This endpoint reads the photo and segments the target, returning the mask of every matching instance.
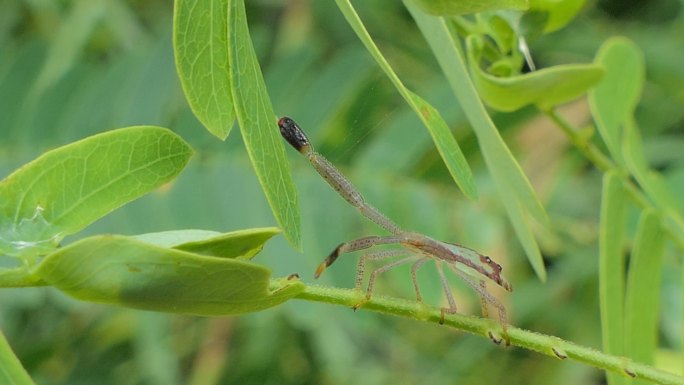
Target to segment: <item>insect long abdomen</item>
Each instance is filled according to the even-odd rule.
[[[364,205],[365,201],[359,191],[352,185],[350,181],[343,176],[334,166],[319,154],[317,152],[311,151],[306,156],[314,168],[334,190],[348,202],[354,206],[357,207]]]
[[[381,213],[376,209],[365,202],[364,198],[348,179],[341,174],[331,163],[317,153],[313,151],[306,156],[317,171],[333,188],[341,196],[348,202],[355,207],[366,217],[393,234],[397,234],[402,232],[398,225]]]
[[[307,158],[315,169],[333,189],[349,203],[355,207],[365,216],[369,219],[393,234],[397,234],[402,232],[400,227],[373,207],[365,203],[364,199],[360,193],[347,178],[342,175],[336,167],[329,162],[321,155],[314,151],[307,137],[298,125],[291,119],[287,117],[282,117],[278,122],[281,133],[288,143]]]

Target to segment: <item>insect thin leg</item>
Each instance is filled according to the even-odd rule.
[[[359,258],[357,266],[357,276],[355,288],[359,291],[361,289],[364,276],[365,269],[365,265],[367,261],[375,261],[394,257],[407,254],[408,250],[398,249],[396,250],[385,250],[372,253],[366,254]]]
[[[417,256],[409,256],[383,266],[374,270],[371,274],[368,284],[366,292],[366,298],[370,299],[374,285],[376,280],[379,275],[396,267],[416,260]]]
[[[484,297],[480,295],[480,299],[482,316],[488,318],[489,316],[488,302],[487,301]],[[479,285],[482,291],[486,292],[486,282],[483,280],[479,280]]]
[[[479,294],[481,300],[498,309],[499,321],[501,325],[506,339],[508,344],[507,323],[507,315],[505,307],[498,299],[488,292],[485,286],[481,282],[479,283],[474,282],[472,278],[451,264],[446,265],[456,274],[460,277]]]
[[[400,236],[370,236],[357,239],[343,243],[337,246],[317,268],[314,276],[317,278],[322,274],[324,270],[335,262],[338,257],[342,254],[365,249],[378,245],[389,244],[398,244],[404,242],[404,237]]]
[[[417,271],[430,259],[426,257],[420,259],[414,263],[411,269],[411,275],[414,288],[416,295],[416,299],[418,302],[422,302],[422,297],[418,283],[417,278]]]
[[[448,309],[442,309],[448,313],[453,314],[457,312],[457,306],[454,297],[443,270],[442,263],[438,262],[437,261],[436,265],[442,287],[449,305]]]

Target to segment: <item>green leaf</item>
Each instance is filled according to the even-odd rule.
[[[642,212],[638,225],[630,260],[627,285],[625,314],[626,318],[625,337],[625,354],[637,361],[648,364],[652,364],[657,345],[659,308],[661,281],[662,262],[664,250],[664,232],[660,224],[662,220],[653,209]]]
[[[644,154],[643,143],[633,115],[639,99],[644,80],[644,58],[639,48],[630,41],[622,38],[614,38],[602,48],[598,56],[610,75],[613,83],[602,82],[590,99],[594,117],[608,147],[615,146],[616,150],[610,149],[613,156],[619,155],[621,162],[627,168],[656,207],[660,209],[669,220],[668,227],[674,230],[668,232],[677,242],[681,242],[684,235],[684,219],[676,196],[659,173],[650,169]]]
[[[74,297],[83,300],[165,312],[200,315],[224,315],[251,312],[275,306],[287,300],[303,290],[304,285],[297,280],[278,280],[279,289],[274,291],[269,290],[271,272],[266,267],[238,259],[209,257],[174,249],[168,249],[123,236],[94,236],[77,242],[48,255],[34,273],[53,286]]]
[[[624,38],[611,38],[605,42],[598,52],[595,62],[605,68],[605,75],[601,82],[590,92],[589,97],[590,107],[599,132],[614,159],[621,165],[623,160],[621,148],[622,138],[622,127],[633,115],[634,110],[639,100],[645,76],[643,55],[637,46],[632,42]]]
[[[518,240],[523,247],[528,260],[540,281],[545,282],[547,277],[543,258],[533,232],[522,208],[518,200],[506,196],[506,194],[500,194],[510,221],[514,230]],[[504,192],[506,188],[497,183],[497,189]],[[494,178],[495,182],[504,181],[503,177],[499,176]]]
[[[281,231],[277,228],[271,227],[267,228],[255,228],[224,233],[202,230],[181,230],[142,234],[133,238],[159,246],[181,250],[203,255],[224,258],[231,258],[250,259],[262,249],[265,242]]]
[[[222,233],[216,231],[191,229],[187,230],[175,230],[159,232],[140,234],[131,236],[131,238],[165,248],[173,248],[186,243],[203,241],[209,239],[222,235]]]
[[[645,157],[643,149],[643,143],[640,136],[638,128],[632,117],[625,122],[622,148],[625,165],[654,204],[665,213],[665,215],[672,219],[671,225],[675,227],[677,231],[671,232],[671,235],[680,238],[684,236],[684,220],[681,215],[680,208],[675,195],[667,184],[662,175],[655,171],[650,169]]]
[[[545,272],[538,247],[532,236],[525,217],[530,216],[546,227],[548,218],[544,209],[529,181],[499,134],[480,99],[468,74],[460,47],[451,35],[443,19],[426,15],[414,6],[411,1],[405,0],[404,2],[430,46],[461,105],[478,138],[483,155],[505,205],[511,221],[515,227],[521,243],[524,247],[528,258],[540,278],[544,280]],[[520,220],[518,213],[522,216]]]
[[[359,38],[405,100],[418,116],[430,133],[439,153],[453,178],[466,197],[473,199],[477,199],[477,191],[471,171],[459,146],[441,115],[436,109],[420,97],[405,87],[373,41],[349,0],[335,0],[344,16]]]
[[[446,15],[457,15],[504,9],[524,10],[528,8],[528,0],[414,0],[417,5],[426,13],[439,16]]]
[[[228,136],[235,118],[229,71],[228,46],[228,0],[176,0],[174,6],[173,42],[176,66],[182,87],[192,111],[201,123],[214,135],[223,140]]]
[[[10,385],[33,385],[34,383],[12,350],[3,333],[0,330],[0,383]]]
[[[439,112],[426,101],[411,91],[406,88],[405,93],[408,97],[409,103],[415,111],[420,111],[420,117],[424,124],[427,128],[438,151],[452,177],[456,182],[459,187],[467,197],[474,200],[478,197],[477,189],[469,166],[457,142],[446,123]]]
[[[626,194],[619,176],[613,171],[604,174],[599,235],[599,286],[603,349],[607,353],[617,355],[624,355],[624,289],[624,264],[623,245],[625,237],[626,203]],[[613,385],[623,383],[623,378],[612,373],[608,373],[608,384]]]
[[[535,12],[542,12],[546,14],[546,22],[543,31],[545,33],[549,33],[560,29],[571,21],[581,9],[585,2],[585,0],[530,0],[530,11]]]
[[[301,249],[301,228],[298,199],[286,156],[283,142],[276,124],[276,118],[250,38],[243,0],[230,0],[228,9],[229,31],[229,58],[232,90],[238,121],[246,148],[256,174],[276,219],[282,229],[287,240],[297,249]]]
[[[0,268],[0,288],[8,288],[12,287],[14,288],[21,287],[40,286],[46,284],[31,272],[29,266],[19,266],[21,267],[5,268]]]
[[[477,36],[469,36],[467,40],[467,49],[471,75],[481,98],[492,108],[502,111],[514,111],[527,105],[534,104],[544,110],[572,100],[581,96],[600,81],[604,72],[601,66],[594,64],[582,64],[560,65],[520,75],[507,77],[497,77],[485,72],[479,65],[482,49],[482,42]]]
[[[119,129],[96,135],[45,153],[38,158],[25,165],[0,182],[0,253],[16,256],[41,255],[55,248],[64,236],[77,232],[101,217],[128,202],[138,198],[176,177],[186,164],[193,152],[189,145],[177,135],[165,128],[150,126],[139,126]]]

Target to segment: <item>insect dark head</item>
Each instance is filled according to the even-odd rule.
[[[508,291],[512,291],[512,285],[504,279],[501,275],[502,267],[488,256],[480,256],[480,262],[481,262],[489,266],[492,270],[488,275],[492,280],[502,287]]]
[[[288,117],[283,117],[278,120],[278,125],[280,129],[281,134],[286,141],[299,152],[303,152],[305,149],[311,147],[308,139],[304,133],[294,120]]]

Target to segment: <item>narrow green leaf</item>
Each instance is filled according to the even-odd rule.
[[[243,0],[229,0],[229,28],[228,35],[231,82],[237,117],[245,145],[256,174],[276,219],[290,245],[301,250],[300,220],[298,199],[285,153],[283,141],[276,125],[276,118],[250,38]]]
[[[622,148],[625,164],[630,172],[654,204],[668,217],[672,219],[671,224],[677,229],[671,235],[680,237],[684,237],[684,219],[681,214],[681,209],[678,203],[677,198],[662,176],[656,171],[650,169],[645,157],[643,149],[643,143],[640,136],[639,131],[633,118],[629,118],[624,125],[624,132]]]
[[[265,242],[281,231],[273,226],[266,228],[256,228],[241,230],[225,233],[203,230],[178,230],[143,234],[135,236],[133,238],[162,247],[171,248],[214,257],[250,259],[262,249]]]
[[[654,204],[672,221],[668,224],[676,230],[669,232],[671,236],[680,238],[675,241],[680,243],[684,234],[684,218],[681,213],[681,208],[675,195],[661,175],[650,168],[644,154],[642,139],[634,118],[634,110],[638,102],[644,79],[644,60],[641,51],[631,41],[624,39],[613,39],[611,45],[605,44],[601,51],[602,62],[608,71],[616,72],[627,79],[613,79],[614,83],[611,88],[604,89],[602,93],[596,92],[594,96],[594,102],[596,106],[593,110],[597,123],[601,128],[601,122],[612,122],[608,126],[619,132],[614,140],[619,141],[615,145],[619,146],[621,158],[624,164]],[[608,91],[627,93],[616,97],[610,97]]]
[[[528,8],[528,0],[415,0],[416,4],[425,12],[429,14],[441,16],[446,15],[458,15],[505,9],[524,10]]]
[[[33,385],[34,383],[12,350],[3,333],[0,330],[0,383],[8,385]]]
[[[660,224],[662,219],[652,209],[642,212],[638,225],[630,260],[627,285],[625,314],[626,318],[625,337],[625,352],[630,358],[643,363],[652,364],[657,345],[659,306],[661,283],[662,260],[664,251],[664,233]]]
[[[466,197],[473,199],[477,199],[477,191],[471,171],[463,154],[448,126],[438,111],[417,95],[405,87],[375,44],[349,0],[335,0],[338,6],[347,21],[370,53],[401,95],[418,116],[430,133],[439,153],[453,178]]]
[[[606,77],[590,94],[590,106],[598,128],[612,155],[620,165],[625,165],[651,200],[669,220],[667,226],[675,230],[668,232],[674,237],[679,237],[675,241],[681,244],[681,238],[684,233],[684,221],[676,197],[660,174],[650,169],[644,155],[642,140],[634,119],[634,111],[639,100],[645,77],[645,66],[642,51],[632,42],[624,38],[612,38],[603,45],[597,56],[596,62],[604,66],[606,70]]]
[[[48,255],[34,272],[49,284],[74,297],[83,300],[165,312],[200,315],[224,315],[251,312],[275,306],[287,300],[303,290],[303,284],[297,280],[283,281],[279,291],[269,290],[271,272],[266,267],[238,259],[209,257],[174,249],[168,249],[123,236],[94,236],[77,242]]]
[[[503,203],[512,226],[516,234],[518,240],[522,246],[529,261],[540,281],[545,282],[547,277],[543,258],[533,232],[522,208],[518,200],[514,197],[508,194],[500,194]],[[494,177],[495,182],[506,180],[502,176]],[[505,191],[505,187],[501,186],[497,182],[497,188],[500,191]]]
[[[529,227],[515,217],[515,213],[519,211],[525,216],[530,216],[543,225],[548,225],[548,218],[545,210],[524,173],[499,134],[480,99],[468,74],[459,44],[452,37],[446,24],[443,19],[424,14],[410,0],[405,0],[404,3],[412,15],[429,44],[476,134],[487,165],[495,181],[500,194],[507,207],[509,217],[521,236],[520,241],[524,245],[528,259],[542,280],[545,276],[538,247],[535,242],[529,242]]]
[[[407,89],[405,91],[409,98],[409,103],[413,109],[420,112],[420,117],[424,124],[427,128],[438,151],[452,177],[463,192],[465,196],[471,199],[477,199],[478,195],[477,189],[469,166],[457,142],[449,128],[439,112],[426,101],[411,91]]]
[[[235,117],[230,81],[228,51],[228,0],[175,0],[174,8],[173,42],[176,66],[182,87],[192,111],[201,123],[214,135],[222,140],[227,137],[232,127]]]
[[[189,145],[177,135],[165,128],[150,126],[138,126],[115,130],[93,136],[50,151],[22,167],[0,182],[0,253],[17,256],[39,255],[51,250],[67,235],[77,232],[106,214],[128,202],[134,200],[173,179],[184,168],[193,152]]]
[[[604,175],[599,235],[599,286],[603,349],[607,353],[617,355],[624,355],[624,286],[624,265],[623,244],[625,237],[626,203],[626,194],[620,178],[615,172],[611,171]],[[624,379],[612,373],[607,373],[609,385],[622,384]]]
[[[605,42],[598,52],[595,62],[605,68],[605,75],[601,82],[589,93],[590,108],[598,129],[613,158],[621,164],[623,159],[621,150],[622,136],[622,126],[633,116],[633,112],[639,100],[645,76],[643,55],[635,44],[624,38],[611,38]]]
[[[534,104],[544,110],[575,99],[579,97],[599,82],[604,72],[601,66],[594,64],[582,64],[560,65],[516,76],[504,77],[498,77],[487,73],[479,66],[482,49],[481,40],[475,36],[470,36],[467,40],[467,49],[471,75],[481,98],[492,108],[502,111],[514,111],[527,105]]]

